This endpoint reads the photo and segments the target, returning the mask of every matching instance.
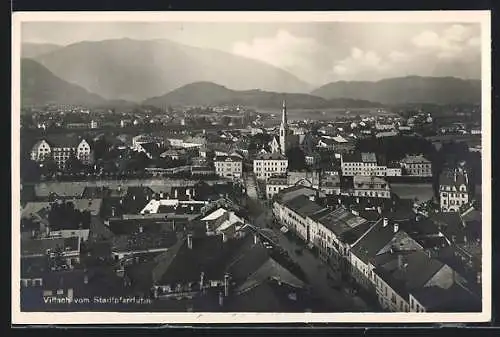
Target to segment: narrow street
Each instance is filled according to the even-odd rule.
[[[370,310],[361,298],[348,294],[341,289],[335,289],[329,282],[327,274],[333,275],[335,279],[340,278],[340,275],[334,275],[331,270],[307,249],[302,249],[304,246],[292,241],[277,228],[269,225],[273,222],[272,210],[268,207],[263,206],[259,200],[253,199],[252,206],[248,211],[254,216],[252,223],[257,227],[262,229],[271,227],[274,233],[273,237],[278,238],[276,244],[285,250],[288,254],[301,268],[306,274],[312,288],[313,295],[328,299],[339,312],[365,312]],[[302,253],[296,253],[300,248]]]

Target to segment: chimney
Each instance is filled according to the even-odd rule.
[[[204,286],[205,274],[204,272],[201,272],[200,277],[200,289],[203,290]]]
[[[360,202],[360,200],[358,196],[356,199],[356,203],[359,204]]]
[[[115,209],[116,211],[115,207],[112,207],[111,211],[113,212],[111,212],[113,217],[115,216]]]
[[[139,233],[143,233],[143,227],[141,224],[139,227]]]
[[[160,199],[163,199],[164,195],[162,191],[160,194]]]
[[[222,292],[219,292],[219,306],[221,306],[222,308],[224,301],[224,297]]]
[[[398,268],[401,269],[405,268],[406,266],[406,264],[403,254],[398,254]]]
[[[88,275],[85,274],[84,277],[84,284],[88,284],[89,280],[88,279]]]
[[[229,294],[229,285],[230,275],[226,273],[224,276],[224,295],[226,298]]]
[[[136,196],[134,194],[133,196],[133,200],[135,201],[136,200]]]
[[[399,224],[395,223],[394,223],[393,227],[394,231],[394,233],[397,233],[399,229]]]
[[[174,198],[176,198],[177,200],[178,196],[178,191],[176,187],[174,190]]]
[[[377,208],[378,215],[379,214],[383,213],[382,212],[382,209],[379,205]]]
[[[383,227],[387,227],[389,223],[389,219],[384,217],[383,220]]]
[[[254,234],[254,244],[257,244],[259,241],[258,235],[256,234]]]
[[[193,241],[192,234],[188,234],[187,239],[187,244],[189,249],[193,249]]]

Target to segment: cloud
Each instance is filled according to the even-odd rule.
[[[480,53],[480,47],[479,31],[475,27],[456,24],[450,26],[439,32],[426,30],[413,37],[412,42],[421,52],[434,54],[438,59],[449,59],[462,58],[465,56],[470,56],[471,53]]]
[[[343,59],[334,62],[333,73],[338,76],[344,76],[348,77],[359,73],[376,72],[374,73],[385,71],[389,65],[389,64],[385,62],[379,54],[371,50],[365,51],[357,47],[353,47],[350,54]]]
[[[407,53],[395,50],[391,52],[390,52],[388,56],[391,61],[394,62],[408,62],[411,58],[411,56]]]
[[[292,34],[285,30],[279,30],[275,36],[262,38],[255,38],[249,42],[240,41],[233,44],[232,52],[238,55],[259,60],[284,69],[295,69],[299,68],[303,70],[312,68],[314,61],[322,47],[312,38],[299,37]]]

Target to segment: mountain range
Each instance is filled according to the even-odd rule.
[[[63,80],[76,84],[91,92],[97,93],[107,99],[121,99],[133,101],[140,101],[154,96],[158,96],[187,84],[200,81],[214,82],[236,90],[246,90],[258,88],[264,90],[288,92],[308,92],[312,89],[310,85],[286,71],[262,62],[216,50],[188,46],[166,40],[146,40],[117,39],[113,40],[80,42],[37,55],[33,58]]]
[[[165,107],[165,105],[238,104],[264,108],[280,107],[282,99],[286,99],[290,108],[324,108],[333,107],[359,108],[369,106],[390,105],[412,103],[451,104],[478,104],[481,100],[481,81],[448,77],[429,77],[411,76],[386,79],[375,82],[351,81],[333,82],[312,90],[312,86],[288,72],[268,64],[221,51],[188,46],[166,40],[141,41],[128,39],[120,39],[91,42],[85,41],[66,46],[26,43],[21,46],[21,53],[27,58],[22,61],[22,90],[23,104],[43,104],[50,102],[96,105],[104,104],[121,106],[141,103]]]
[[[105,99],[78,86],[67,82],[59,78],[37,62],[30,59],[21,59],[21,103],[23,106],[36,105],[43,105],[52,103],[60,104],[89,105],[87,106],[101,105],[106,103]]]
[[[352,81],[350,82],[342,81],[329,83],[311,92],[313,94],[327,99],[342,98],[360,99],[380,102],[384,104],[424,103],[441,104],[453,104],[462,103],[475,104],[481,102],[481,80],[467,80],[451,77],[432,77],[409,76],[403,77],[386,79],[375,82]]]
[[[174,90],[164,95],[148,99],[142,102],[143,105],[153,106],[161,108],[192,105],[212,106],[217,105],[239,105],[257,108],[281,108],[283,100],[286,100],[288,106],[295,108],[310,108],[314,109],[339,108],[364,108],[381,107],[380,103],[371,102],[362,100],[344,99],[335,99],[329,100],[308,94],[284,93],[256,90],[235,91],[211,82],[195,82]]]

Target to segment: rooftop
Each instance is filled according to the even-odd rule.
[[[445,289],[436,286],[426,287],[412,291],[412,295],[425,307],[427,312],[468,312],[481,311],[481,301],[461,287],[457,285],[453,285],[452,287]]]
[[[429,164],[432,162],[426,158],[422,155],[405,155],[407,156],[402,159],[401,158],[401,163],[408,164]]]
[[[287,157],[279,153],[275,152],[273,153],[260,153],[256,158],[256,160],[287,160]]]
[[[284,205],[285,206],[303,217],[310,216],[319,211],[325,208],[314,201],[310,200],[308,196],[303,195],[299,195],[285,202]]]
[[[79,237],[71,237],[67,238],[53,238],[35,239],[21,240],[21,256],[29,257],[30,256],[43,256],[47,254],[47,250],[51,250],[60,249],[63,251],[76,251],[80,249],[80,241]]]
[[[422,251],[387,253],[377,256],[374,261],[375,268],[375,272],[386,282],[401,295],[405,296],[409,292],[411,293],[416,290],[423,288],[426,284],[445,264],[435,259],[429,257],[426,252]],[[404,258],[404,265],[400,265],[400,258]]]
[[[369,228],[370,224],[366,219],[355,215],[343,207],[340,207],[325,214],[313,215],[310,217],[319,222],[338,236],[345,236],[349,232],[357,235],[350,235],[348,243],[352,244]]]
[[[214,161],[217,162],[240,162],[243,160],[239,157],[234,155],[230,156],[219,156],[215,157]]]

